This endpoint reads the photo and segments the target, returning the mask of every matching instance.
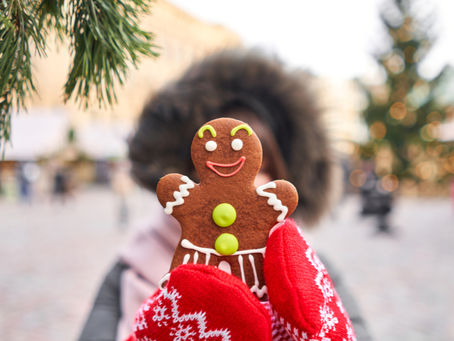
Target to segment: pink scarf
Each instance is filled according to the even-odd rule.
[[[118,325],[117,336],[117,341],[122,341],[126,339],[132,331],[135,314],[145,299],[149,297],[157,289],[160,279],[168,272],[174,251],[178,243],[180,236],[180,229],[179,224],[173,217],[165,215],[161,207],[152,207],[153,217],[153,221],[145,228],[140,229],[133,237],[127,245],[120,253],[120,259],[125,263],[129,265],[130,269],[125,270],[122,275],[121,284],[120,302],[122,314]]]

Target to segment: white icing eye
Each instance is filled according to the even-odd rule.
[[[240,139],[234,139],[231,144],[233,150],[238,151],[242,149],[243,145],[243,141]]]
[[[215,151],[217,147],[217,143],[216,142],[211,140],[211,141],[206,142],[205,147],[206,150],[210,152]]]

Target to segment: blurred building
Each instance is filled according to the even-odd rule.
[[[67,41],[61,42],[49,39],[47,58],[34,57],[32,63],[37,92],[28,104],[28,112],[13,116],[12,143],[7,147],[6,158],[12,160],[34,159],[52,154],[62,146],[61,136],[67,136],[69,128],[74,130],[77,147],[89,157],[96,158],[122,157],[126,150],[126,145],[119,146],[118,137],[124,139],[131,130],[146,100],[159,88],[176,78],[192,63],[217,50],[241,45],[241,40],[236,34],[221,26],[203,22],[193,17],[166,1],[158,0],[153,2],[152,13],[141,18],[141,26],[155,34],[155,42],[160,53],[158,58],[142,58],[137,70],[132,67],[124,86],[116,86],[118,103],[111,107],[99,108],[95,100],[88,109],[81,108],[72,100],[65,104],[63,100],[63,88],[71,60]],[[54,140],[54,135],[60,135],[59,141]]]
[[[95,102],[86,110],[72,101],[63,104],[63,89],[70,63],[70,59],[67,42],[60,43],[56,41],[49,43],[48,57],[44,58],[35,58],[33,62],[37,91],[29,106],[30,110],[29,116],[47,116],[44,120],[61,115],[65,117],[66,126],[63,135],[68,136],[68,130],[73,130],[75,148],[87,158],[98,159],[121,158],[126,155],[126,146],[124,142],[135,123],[146,100],[161,87],[179,76],[192,63],[218,50],[242,45],[240,36],[221,26],[200,21],[165,0],[157,0],[153,5],[151,14],[142,18],[142,27],[154,33],[161,54],[157,59],[142,58],[138,69],[131,69],[129,76],[123,87],[117,86],[116,90],[118,103],[111,107],[100,109]],[[339,152],[352,154],[353,142],[360,141],[365,133],[360,121],[359,114],[362,108],[362,99],[354,81],[337,81],[309,76],[302,71],[301,77],[305,77],[312,87],[321,107],[325,113],[324,118],[335,147]],[[13,130],[13,144],[7,148],[6,157],[13,160],[17,153],[13,152],[17,147]],[[35,157],[49,157],[51,153],[42,148],[43,154]],[[29,117],[21,114],[16,119],[27,121]],[[34,149],[39,150],[39,144],[35,144]]]
[[[241,41],[237,35],[225,28],[218,25],[206,23],[196,19],[164,0],[153,1],[152,13],[142,18],[141,26],[155,34],[155,43],[159,48],[160,55],[157,59],[149,58],[142,58],[137,69],[131,68],[130,74],[123,87],[117,86],[116,90],[118,101],[112,108],[99,109],[95,100],[88,110],[81,109],[72,101],[64,105],[62,100],[63,86],[65,82],[70,63],[70,58],[66,41],[62,44],[57,42],[49,43],[49,50],[47,58],[34,58],[33,63],[38,93],[33,99],[30,107],[44,107],[48,108],[63,107],[69,114],[71,122],[76,128],[95,119],[109,122],[118,121],[131,126],[139,114],[146,99],[154,92],[169,81],[178,77],[185,68],[193,62],[217,50],[240,45]]]
[[[311,80],[312,87],[318,99],[318,104],[323,111],[323,119],[334,147],[335,151],[341,154],[352,155],[356,144],[365,140],[367,136],[367,132],[362,121],[360,114],[364,107],[365,101],[356,82],[352,80],[336,80],[325,78],[319,78],[313,77]]]
[[[63,90],[71,60],[67,41],[59,42],[56,37],[48,41],[47,57],[33,59],[33,71],[37,92],[27,105],[28,110],[12,117],[11,142],[6,145],[5,158],[0,164],[0,192],[5,183],[14,183],[25,163],[32,162],[38,164],[50,180],[62,170],[72,170],[76,181],[106,181],[106,170],[112,160],[124,159],[127,152],[127,139],[132,130],[146,100],[161,87],[179,76],[192,63],[218,50],[242,45],[238,35],[221,26],[200,21],[164,0],[153,1],[152,13],[141,18],[141,26],[155,34],[155,43],[160,53],[158,58],[142,58],[137,69],[131,68],[129,75],[122,87],[117,84],[116,91],[118,102],[113,107],[99,108],[95,99],[88,109],[82,108],[72,100],[65,104],[63,100]]]

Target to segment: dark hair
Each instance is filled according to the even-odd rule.
[[[305,79],[299,74],[287,72],[279,61],[256,51],[228,50],[211,56],[189,68],[181,78],[160,91],[147,103],[140,118],[137,130],[131,140],[129,155],[132,162],[132,174],[137,181],[148,189],[155,190],[158,179],[168,172],[174,171],[190,174],[194,168],[190,159],[190,144],[197,129],[207,121],[221,116],[235,108],[246,108],[255,113],[262,123],[270,128],[275,137],[287,168],[289,180],[296,186],[300,197],[299,208],[306,223],[313,223],[318,219],[329,203],[332,163],[330,149],[321,120],[321,114],[308,90]]]

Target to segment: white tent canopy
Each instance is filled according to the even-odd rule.
[[[81,151],[93,159],[120,158],[124,158],[127,153],[127,145],[126,140],[131,128],[130,126],[119,122],[111,123],[94,120],[88,124],[78,128],[76,132],[76,143],[77,149]]]
[[[12,124],[11,141],[6,145],[5,160],[18,161],[32,161],[44,157],[49,157],[62,151],[68,146],[68,133],[71,126],[68,113],[61,109],[35,109],[12,116]],[[75,127],[75,146],[77,150],[96,160],[112,158],[124,158],[127,153],[127,137],[131,129],[131,125],[116,121],[115,122],[94,119]]]
[[[30,111],[12,115],[11,141],[6,144],[5,155],[5,160],[26,161],[34,160],[40,157],[44,157],[52,155],[65,146],[69,127],[69,121],[68,116],[64,110],[60,109],[34,109]]]

